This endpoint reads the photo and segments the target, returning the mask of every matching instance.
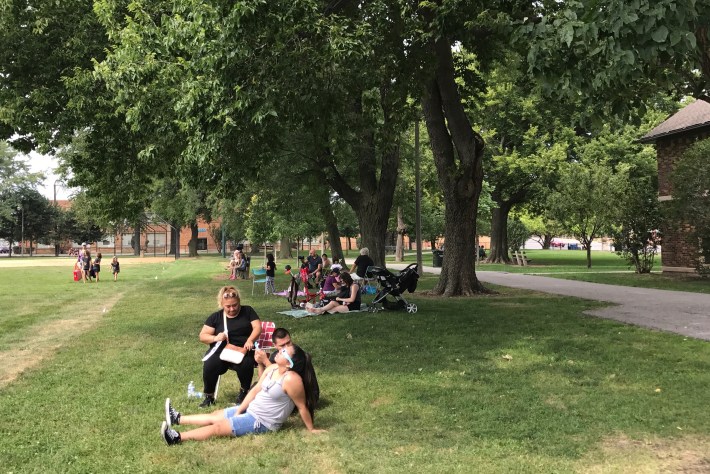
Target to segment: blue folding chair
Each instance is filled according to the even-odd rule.
[[[254,294],[254,288],[256,283],[265,283],[269,280],[266,278],[266,269],[252,269],[252,277],[253,275],[252,282],[253,282],[252,289],[252,297]],[[266,284],[264,293],[267,294],[266,288]],[[262,277],[264,278],[257,278]]]

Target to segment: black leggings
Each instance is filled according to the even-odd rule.
[[[248,351],[243,360],[240,364],[233,364],[228,362],[222,361],[217,353],[213,354],[208,360],[203,363],[203,373],[204,393],[209,394],[214,394],[219,377],[229,370],[235,370],[242,389],[249,390],[253,376],[255,363],[254,356],[254,351]]]

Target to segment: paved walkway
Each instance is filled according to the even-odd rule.
[[[710,295],[697,293],[619,286],[560,279],[541,276],[488,271],[476,271],[480,281],[497,285],[531,290],[598,301],[613,303],[613,306],[586,311],[587,314],[631,324],[675,333],[691,337],[710,341]],[[424,267],[424,273],[440,274],[440,268]],[[405,265],[387,265],[391,269],[403,268]]]

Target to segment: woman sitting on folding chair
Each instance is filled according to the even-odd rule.
[[[235,370],[241,385],[241,389],[237,398],[237,403],[241,402],[249,390],[252,381],[254,365],[254,343],[258,338],[261,332],[261,322],[255,310],[249,306],[241,306],[239,291],[234,286],[226,286],[220,289],[217,298],[220,310],[211,314],[207,319],[199,335],[200,342],[207,344],[211,347],[203,358],[203,378],[205,398],[200,407],[204,408],[214,404],[216,387],[220,376],[230,369]],[[220,356],[227,343],[243,348],[246,352],[241,362],[236,364],[222,360]]]
[[[275,363],[267,368],[255,386],[240,405],[208,414],[183,415],[173,408],[169,398],[165,402],[165,419],[161,427],[161,436],[169,446],[189,440],[203,441],[216,436],[243,436],[249,434],[257,434],[278,430],[296,407],[305,426],[311,434],[323,432],[312,425],[315,406],[312,371],[305,353],[299,346],[291,345],[279,350],[275,359]],[[177,425],[195,425],[201,427],[179,433],[170,426]]]

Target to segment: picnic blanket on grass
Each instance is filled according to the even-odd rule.
[[[289,291],[287,290],[282,290],[284,291],[273,293],[273,294],[277,296],[288,297],[289,293]],[[298,291],[298,296],[305,296],[305,294],[302,289]]]
[[[277,312],[280,314],[282,314],[296,318],[301,318],[309,316],[316,316],[304,309],[293,309],[291,310]],[[361,309],[353,311],[349,311],[349,313],[362,312],[367,312],[369,308],[365,305],[361,305]],[[334,313],[337,314],[349,314],[347,313]],[[331,314],[329,313],[323,313],[326,314]]]

